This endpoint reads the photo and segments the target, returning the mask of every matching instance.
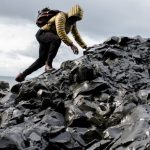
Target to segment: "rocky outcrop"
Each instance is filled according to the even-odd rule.
[[[4,97],[9,91],[10,85],[9,87],[9,83],[4,81],[0,81],[0,99]]]
[[[150,59],[149,55],[150,51],[150,39],[144,39],[139,36],[134,38],[124,37],[112,37],[103,43],[92,47],[89,51],[85,52],[83,56],[76,60],[63,62],[60,69],[50,72],[46,72],[37,77],[20,84],[14,85],[9,93],[4,98],[0,100],[0,149],[7,150],[50,150],[48,149],[57,150],[96,150],[100,149],[107,150],[115,150],[138,149],[143,150],[150,149],[150,142],[149,138],[150,134],[150,108],[149,104],[150,100],[150,88],[149,69]]]

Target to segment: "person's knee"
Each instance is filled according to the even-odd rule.
[[[42,65],[44,65],[46,60],[46,56],[44,57],[39,58],[39,63]]]

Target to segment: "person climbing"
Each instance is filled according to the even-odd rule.
[[[75,5],[70,9],[68,13],[62,12],[60,12],[54,16],[50,19],[48,21],[45,25],[40,28],[36,34],[36,38],[39,43],[39,58],[30,66],[23,72],[18,74],[16,78],[14,79],[18,82],[21,82],[25,80],[26,76],[30,74],[40,68],[45,65],[45,71],[54,69],[52,64],[55,57],[61,44],[61,40],[62,41],[68,46],[70,46],[75,55],[79,53],[78,49],[74,44],[67,34],[70,32],[71,32],[75,40],[83,49],[87,49],[87,45],[85,43],[82,39],[78,31],[76,22],[82,20],[83,16],[83,12],[82,8],[78,5]],[[43,8],[46,10],[51,10],[48,8]]]

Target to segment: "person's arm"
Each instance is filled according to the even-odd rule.
[[[74,54],[78,54],[79,53],[78,49],[73,43],[67,35],[66,30],[65,32],[65,28],[66,18],[64,13],[59,13],[56,17],[55,21],[56,29],[57,33],[60,38],[66,45],[70,46],[74,53]]]
[[[41,27],[41,29],[46,30],[48,30],[48,32],[51,28],[51,26],[55,21],[56,16],[52,17],[52,18],[48,20],[47,24],[45,24],[45,25]]]
[[[87,47],[87,46],[83,40],[82,39],[76,26],[76,25],[77,24],[73,25],[71,32],[76,42],[84,49],[88,48]]]
[[[65,27],[66,19],[65,15],[62,11],[62,13],[59,13],[56,17],[55,21],[56,29],[57,33],[60,38],[66,45],[71,46],[73,43],[67,35],[66,30],[65,32]]]

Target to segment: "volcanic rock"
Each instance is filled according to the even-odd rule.
[[[8,92],[10,87],[8,82],[4,81],[0,81],[0,99],[4,97]]]
[[[150,40],[139,36],[133,38],[129,37],[112,37],[105,41],[104,43],[96,45],[85,51],[83,56],[75,60],[70,60],[62,63],[60,69],[49,72],[45,72],[37,77],[15,85],[11,89],[11,90],[5,97],[0,100],[0,150],[78,150],[120,150],[133,149],[146,150],[150,149],[150,78]]]

